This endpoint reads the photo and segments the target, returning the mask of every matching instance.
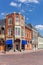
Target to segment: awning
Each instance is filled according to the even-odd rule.
[[[22,40],[22,44],[27,44],[27,41],[26,40]]]
[[[8,44],[12,44],[13,42],[12,43],[13,40],[11,38],[10,40],[6,40],[6,42],[4,43]]]

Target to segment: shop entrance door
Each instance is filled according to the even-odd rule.
[[[16,50],[18,50],[18,45],[16,45]]]
[[[13,47],[13,45],[12,44],[8,44],[7,46],[6,44],[6,50],[8,51],[12,49]]]
[[[25,46],[26,45],[22,44],[22,49],[25,50]]]
[[[15,41],[16,45],[16,50],[20,50],[20,39],[16,39]]]

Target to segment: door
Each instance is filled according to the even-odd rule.
[[[25,46],[26,45],[22,44],[22,49],[25,50]]]

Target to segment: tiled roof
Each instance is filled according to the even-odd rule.
[[[26,27],[32,30],[32,28],[26,24],[25,25]]]

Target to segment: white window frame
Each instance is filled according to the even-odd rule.
[[[17,36],[21,36],[21,27],[19,26],[15,26],[14,30],[15,28],[14,33],[15,31],[15,36],[19,37]],[[18,29],[20,29],[20,34],[18,35]],[[17,29],[17,35],[16,34],[16,27]]]
[[[11,36],[12,32],[12,28],[8,28],[8,36]]]
[[[19,20],[19,17],[17,15],[16,17],[16,22],[20,21]]]
[[[8,21],[8,25],[12,25],[12,18],[9,18]],[[10,22],[11,22],[11,23],[10,24]]]
[[[24,29],[21,29],[21,36],[24,37],[24,33],[25,35],[24,30]]]

